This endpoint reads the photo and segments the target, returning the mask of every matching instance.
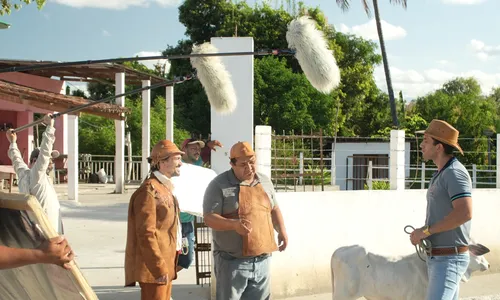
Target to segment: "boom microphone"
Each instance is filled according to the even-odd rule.
[[[328,49],[327,42],[322,32],[316,29],[316,22],[308,16],[303,16],[290,22],[287,29],[286,37],[289,48],[296,49],[296,57],[306,77],[313,87],[324,94],[328,94],[340,84],[340,71],[332,51]]]
[[[230,75],[223,64],[221,60],[218,56],[195,56],[190,58],[191,64],[197,71],[197,76],[205,90],[209,101],[215,111],[221,114],[228,114],[234,111],[237,103],[236,94],[231,79]],[[208,42],[202,44],[193,46],[192,54],[218,53],[218,49]]]

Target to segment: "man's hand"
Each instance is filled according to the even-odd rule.
[[[166,274],[156,279],[155,280],[156,283],[168,283],[168,274]]]
[[[282,232],[278,234],[278,238],[279,250],[280,252],[285,250],[287,246],[288,242],[288,237],[286,233],[287,232]]]
[[[247,220],[243,219],[240,219],[236,224],[236,226],[235,231],[239,234],[243,236],[247,235],[252,232],[251,222]]]
[[[38,249],[42,251],[42,262],[45,263],[55,264],[60,266],[66,269],[70,269],[71,267],[69,263],[73,260],[74,254],[71,249],[64,237],[59,236],[51,239],[48,241],[44,241]]]
[[[224,146],[217,140],[212,140],[214,141],[209,141],[208,140],[207,145],[211,150],[216,151],[216,148],[215,147],[217,146],[222,148]]]
[[[43,123],[47,125],[48,126],[49,126],[53,127],[54,125],[54,119],[52,118],[52,114],[46,114],[43,119]]]
[[[423,239],[427,237],[428,236],[424,233],[422,228],[421,228],[414,230],[410,235],[410,240],[412,244],[412,245],[416,245]]]
[[[17,141],[17,137],[16,133],[13,132],[13,129],[10,129],[6,131],[6,133],[7,139],[8,139],[10,143],[15,143]]]

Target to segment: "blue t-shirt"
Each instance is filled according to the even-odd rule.
[[[442,170],[434,174],[431,179],[427,193],[427,207],[426,224],[430,226],[444,219],[452,211],[453,207],[452,202],[462,197],[471,197],[472,191],[472,184],[470,176],[464,165],[453,156],[447,163]],[[431,243],[433,247],[450,247],[468,245],[470,238],[470,230],[471,222],[470,220],[454,229],[449,231],[433,234],[427,238]]]

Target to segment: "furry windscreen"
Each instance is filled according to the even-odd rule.
[[[324,94],[328,94],[340,84],[340,71],[332,51],[328,49],[327,41],[324,37],[323,32],[318,30],[316,22],[308,16],[304,16],[290,22],[286,35],[289,48],[296,50],[296,57],[306,77],[313,87]]]
[[[206,93],[211,106],[220,114],[229,114],[235,110],[237,102],[236,94],[231,80],[231,76],[218,56],[206,56],[204,57],[191,57],[190,61],[192,65],[197,71],[197,75]],[[198,45],[193,46],[192,54],[218,53],[218,49],[208,42]]]

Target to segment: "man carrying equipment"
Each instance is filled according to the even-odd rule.
[[[17,136],[12,129],[6,132],[7,138],[11,144],[8,151],[8,155],[12,162],[18,178],[18,185],[20,193],[30,194],[37,198],[53,227],[59,234],[63,234],[63,229],[60,211],[60,205],[56,191],[51,183],[47,173],[49,166],[52,162],[52,158],[58,157],[58,151],[52,151],[55,139],[55,135],[54,119],[51,118],[51,114],[44,115],[43,123],[47,126],[44,132],[41,144],[40,149],[34,149],[31,154],[29,162],[31,169],[26,165],[17,146]]]

